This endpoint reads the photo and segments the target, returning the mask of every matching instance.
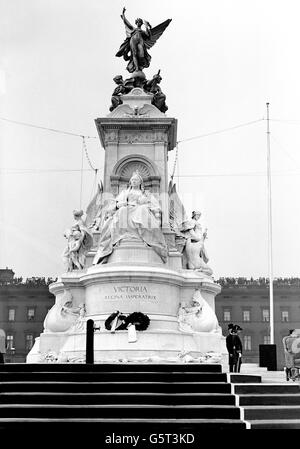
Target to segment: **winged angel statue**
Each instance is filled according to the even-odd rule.
[[[126,37],[119,50],[116,54],[117,57],[123,57],[125,61],[129,61],[126,69],[131,73],[141,71],[145,68],[149,67],[151,59],[148,50],[154,45],[171,21],[173,19],[168,19],[160,24],[152,28],[148,22],[138,17],[135,22],[136,27],[132,26],[125,16],[126,10],[124,6],[121,17],[125,25]],[[145,30],[141,29],[144,23]]]

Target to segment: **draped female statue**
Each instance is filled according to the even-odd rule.
[[[187,268],[190,269],[199,270],[207,273],[208,274],[212,274],[212,270],[207,265],[208,260],[208,256],[204,244],[207,237],[207,230],[203,231],[199,220],[201,216],[201,211],[192,211],[192,219],[188,221],[184,224],[184,228],[182,233],[186,239],[186,243],[184,251],[187,261]]]
[[[68,243],[62,255],[67,271],[80,270],[85,267],[86,256],[88,252],[91,248],[93,243],[93,237],[91,233],[87,228],[85,221],[82,219],[83,211],[81,210],[74,210],[73,214],[75,222],[72,226],[65,231],[64,235],[67,239]]]
[[[94,258],[93,264],[104,263],[107,261],[107,257],[113,252],[115,246],[122,240],[138,240],[153,248],[156,253],[166,262],[167,254],[167,249],[164,237],[161,228],[161,210],[158,202],[152,194],[144,189],[143,180],[140,174],[136,170],[131,177],[128,188],[122,191],[116,198],[112,207],[105,212],[105,218],[102,228],[97,252]]]

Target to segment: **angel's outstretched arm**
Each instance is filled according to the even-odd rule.
[[[125,14],[126,8],[124,7],[122,12],[121,17],[126,27],[127,26],[131,31],[134,28],[130,23],[125,16]]]

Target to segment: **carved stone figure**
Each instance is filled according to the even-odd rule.
[[[144,89],[145,91],[153,94],[152,104],[158,108],[161,112],[165,113],[168,109],[168,108],[165,102],[166,101],[166,97],[164,93],[162,91],[159,85],[162,80],[162,78],[160,75],[160,71],[159,69],[158,73],[153,76],[152,80],[147,81],[144,85]]]
[[[204,243],[207,236],[207,228],[203,231],[199,220],[201,216],[201,211],[192,211],[192,219],[184,224],[184,227],[182,233],[186,239],[186,243],[184,251],[186,256],[187,262],[187,268],[202,271],[208,274],[212,274],[212,270],[207,266],[208,258]]]
[[[196,211],[192,211],[192,218],[188,219],[185,209],[176,191],[176,185],[170,180],[169,187],[169,211],[170,227],[175,233],[175,243],[177,248],[183,255],[183,268],[191,269],[203,272],[209,275],[212,275],[212,270],[207,264],[208,258],[204,243],[207,236],[207,229],[203,232],[202,227],[199,221],[202,212]]]
[[[154,250],[166,263],[167,249],[164,237],[161,228],[161,210],[158,202],[152,194],[144,189],[142,176],[137,172],[134,172],[130,179],[128,188],[122,191],[116,198],[114,204],[110,208],[106,210],[106,219],[103,224],[97,252],[94,258],[93,264],[104,263],[107,261],[107,257],[112,253],[116,244],[123,240],[140,240],[154,249]]]
[[[113,79],[117,86],[114,90],[112,96],[111,101],[112,103],[109,109],[111,111],[112,111],[118,106],[123,103],[122,98],[121,100],[121,95],[128,93],[133,87],[128,82],[124,82],[122,75],[118,75],[113,78]]]
[[[93,242],[93,238],[85,223],[82,218],[83,212],[82,210],[74,210],[73,214],[75,222],[72,226],[65,231],[64,235],[68,241],[67,246],[63,253],[63,259],[65,263],[67,271],[72,271],[78,269],[83,269],[85,265],[86,254],[92,246]]]
[[[75,313],[77,316],[75,323],[73,325],[72,330],[78,331],[80,332],[85,331],[85,326],[86,322],[85,317],[86,313],[85,304],[80,304],[78,307],[74,308],[73,309],[71,313]]]
[[[80,316],[82,316],[85,310],[83,303],[78,306],[74,306],[71,292],[66,289],[63,295],[49,311],[45,318],[44,323],[44,332],[65,332],[69,330],[76,322]]]
[[[162,23],[153,28],[151,26],[147,21],[137,18],[135,22],[136,27],[132,26],[125,16],[126,9],[124,7],[123,9],[121,17],[124,23],[127,37],[116,54],[117,57],[123,57],[125,61],[129,61],[126,69],[131,73],[136,72],[137,76],[144,77],[142,70],[150,66],[151,57],[148,52],[148,49],[154,45],[171,21],[171,19],[168,19]],[[141,29],[144,23],[145,30]]]
[[[218,323],[218,320],[213,310],[202,296],[200,290],[197,289],[194,294],[192,300],[191,305],[187,305],[184,303],[181,304],[178,313],[179,330],[186,332],[216,332],[220,333],[221,329]]]

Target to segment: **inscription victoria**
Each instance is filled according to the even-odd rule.
[[[142,285],[124,285],[120,286],[113,286],[113,290],[112,294],[104,296],[104,300],[136,300],[134,299],[143,300],[157,300],[156,295],[149,294],[147,287]]]

